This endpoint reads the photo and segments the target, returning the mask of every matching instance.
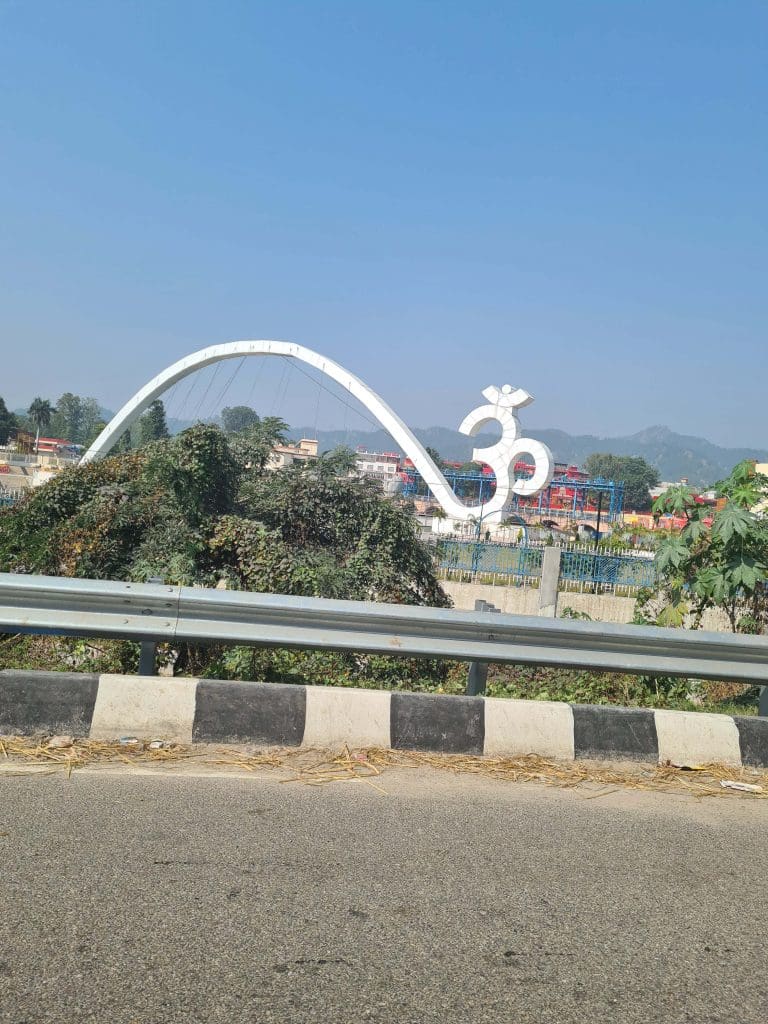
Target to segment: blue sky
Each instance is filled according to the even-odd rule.
[[[619,436],[658,422],[723,443],[768,447],[766,392],[768,9],[764,2],[532,0],[502,3],[402,2],[61,2],[0,0],[0,392],[12,407],[69,390],[96,396],[115,409],[156,372],[178,357],[214,342],[253,337],[287,338],[317,349],[357,372],[414,426],[457,425],[488,383],[523,385],[537,397],[524,424]],[[267,413],[275,403],[290,422],[341,426],[341,404],[328,400],[321,413],[307,379],[271,365],[258,377],[248,364],[229,389],[224,404],[249,398]]]

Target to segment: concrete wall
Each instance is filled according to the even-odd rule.
[[[493,604],[505,613],[524,615],[539,615],[539,590],[526,587],[506,586],[497,586],[449,581],[442,581],[443,589],[452,597],[455,608],[472,610],[476,599],[482,599]],[[634,598],[602,595],[560,592],[558,600],[558,615],[562,614],[563,607],[571,607],[576,611],[589,614],[593,620],[624,623],[631,621],[634,610]]]
[[[481,599],[493,604],[505,613],[523,615],[539,615],[539,590],[526,587],[464,583],[443,580],[441,585],[451,597],[457,609],[472,610],[476,599]],[[558,616],[562,615],[563,609],[569,607],[578,612],[586,613],[595,621],[626,623],[632,621],[635,601],[634,597],[618,597],[608,594],[590,594],[565,592],[561,591],[558,596]],[[702,629],[719,632],[730,632],[730,627],[724,614],[708,610],[703,617]]]

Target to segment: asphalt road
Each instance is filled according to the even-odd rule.
[[[76,773],[71,778],[0,777],[0,1022],[261,1022],[543,1024],[631,1022],[763,1024],[768,1020],[766,803],[733,799],[696,802],[691,798],[621,792],[591,800],[578,792],[416,771],[385,774],[386,795],[359,781],[316,788],[256,778],[156,778],[132,774]]]

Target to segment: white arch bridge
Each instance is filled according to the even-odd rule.
[[[483,505],[469,506],[460,501],[426,450],[399,416],[365,383],[334,361],[306,347],[290,342],[270,340],[246,340],[214,345],[187,356],[168,367],[151,380],[126,403],[109,423],[83,457],[84,463],[100,459],[108,453],[121,436],[144,412],[154,400],[179,381],[193,372],[220,361],[247,356],[291,358],[308,364],[334,380],[367,408],[411,460],[436,499],[449,517],[463,521],[481,518],[487,522],[499,521],[510,494],[534,495],[548,486],[554,474],[554,459],[546,445],[531,438],[521,437],[517,410],[533,401],[532,396],[520,388],[490,386],[482,392],[488,403],[469,412],[458,428],[463,433],[473,437],[490,422],[497,421],[502,427],[502,436],[497,443],[487,448],[473,450],[473,459],[488,464],[496,474],[496,490],[492,499]],[[526,454],[532,457],[535,468],[531,479],[514,479],[515,460]]]

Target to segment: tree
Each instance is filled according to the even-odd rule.
[[[385,498],[369,481],[347,475],[342,458],[296,463],[278,473],[262,473],[248,482],[240,491],[240,507],[276,533],[292,553],[294,589],[288,592],[400,603],[445,605],[445,599],[435,577],[430,554],[419,540],[415,521],[407,512]],[[244,565],[242,554],[238,564]]]
[[[160,399],[156,399],[149,407],[147,411],[141,418],[139,422],[139,446],[141,447],[152,442],[170,437],[166,422],[164,404]]]
[[[135,447],[132,435],[136,428],[136,424],[131,428],[126,429],[114,443],[111,450],[111,454],[115,455],[128,453]]]
[[[446,600],[436,581],[428,552],[422,546],[413,520],[366,481],[347,475],[341,459],[310,460],[274,474],[251,462],[249,452],[216,427],[201,424],[149,446],[61,472],[52,482],[34,491],[28,500],[0,516],[0,571],[22,571],[117,579],[140,579],[159,574],[172,581],[214,586],[220,578],[256,589],[443,605]],[[171,560],[183,557],[187,568],[180,579],[168,570]],[[255,536],[271,538],[265,549]]]
[[[4,399],[0,396],[0,445],[6,445],[12,430],[16,429],[17,425],[16,417],[7,409]]]
[[[257,421],[237,434],[231,435],[230,448],[247,468],[256,472],[262,472],[268,464],[275,445],[285,443],[288,424],[279,417],[266,417]]]
[[[73,444],[83,444],[97,436],[96,426],[103,421],[99,402],[94,397],[83,397],[67,392],[59,398],[50,423],[50,429],[53,436],[69,440]]]
[[[83,434],[82,444],[86,449],[90,448],[93,443],[107,426],[107,422],[102,419],[99,419],[93,423],[88,432]],[[129,444],[127,448],[123,448],[119,450],[127,450],[130,446]],[[126,433],[130,436],[129,432]]]
[[[287,439],[287,434],[289,427],[287,423],[279,416],[269,416],[262,418],[259,422],[259,426],[260,430],[264,436],[271,437],[275,443],[285,443]]]
[[[103,429],[104,421],[102,417],[100,405],[96,399],[91,397],[81,398],[79,434],[75,443],[86,445],[97,437],[100,432],[99,426]]]
[[[36,430],[43,434],[48,430],[54,412],[54,408],[50,401],[37,396],[31,403],[27,412],[27,416]]]
[[[80,397],[68,392],[59,397],[51,422],[51,431],[54,436],[68,440],[73,443],[78,443],[81,433],[82,411]]]
[[[316,465],[319,472],[323,472],[338,476],[349,476],[357,473],[357,456],[354,450],[347,446],[341,445],[321,455]]]
[[[768,500],[768,478],[755,473],[753,462],[743,462],[736,466],[728,478],[715,486],[725,501],[717,511],[695,499],[691,492],[681,488],[671,488],[654,502],[654,514],[672,512],[686,519],[686,524],[679,534],[670,534],[657,548],[655,562],[659,575],[659,586],[656,592],[643,598],[641,608],[644,618],[660,625],[679,626],[689,622],[697,629],[707,608],[725,612],[733,632],[764,632],[768,624],[768,593],[765,582],[768,575],[768,521],[754,512],[752,508]]]
[[[340,462],[330,459],[297,464],[278,473],[268,472],[254,456],[247,434],[228,435],[214,426],[199,424],[177,435],[136,450],[65,470],[0,516],[0,570],[104,579],[143,580],[159,575],[169,583],[293,594],[445,606],[449,603],[436,578],[430,552],[421,544],[414,519],[365,481],[340,473]],[[355,654],[317,655],[180,645],[175,666],[199,674],[252,678],[315,681],[373,679],[386,661],[388,678],[406,684],[422,677],[441,678],[442,667],[362,658]],[[120,654],[122,670],[136,668],[128,653]]]
[[[440,471],[444,471],[445,467],[445,463],[440,453],[433,446],[426,446],[425,450]]]
[[[602,478],[624,483],[624,506],[626,510],[641,511],[648,510],[651,505],[650,488],[657,486],[660,478],[657,470],[640,456],[618,456],[608,453],[594,453],[585,460],[584,468],[590,478]]]
[[[251,408],[247,406],[241,405],[239,406],[223,408],[221,415],[223,429],[228,433],[239,433],[259,423],[260,419],[257,413]]]

